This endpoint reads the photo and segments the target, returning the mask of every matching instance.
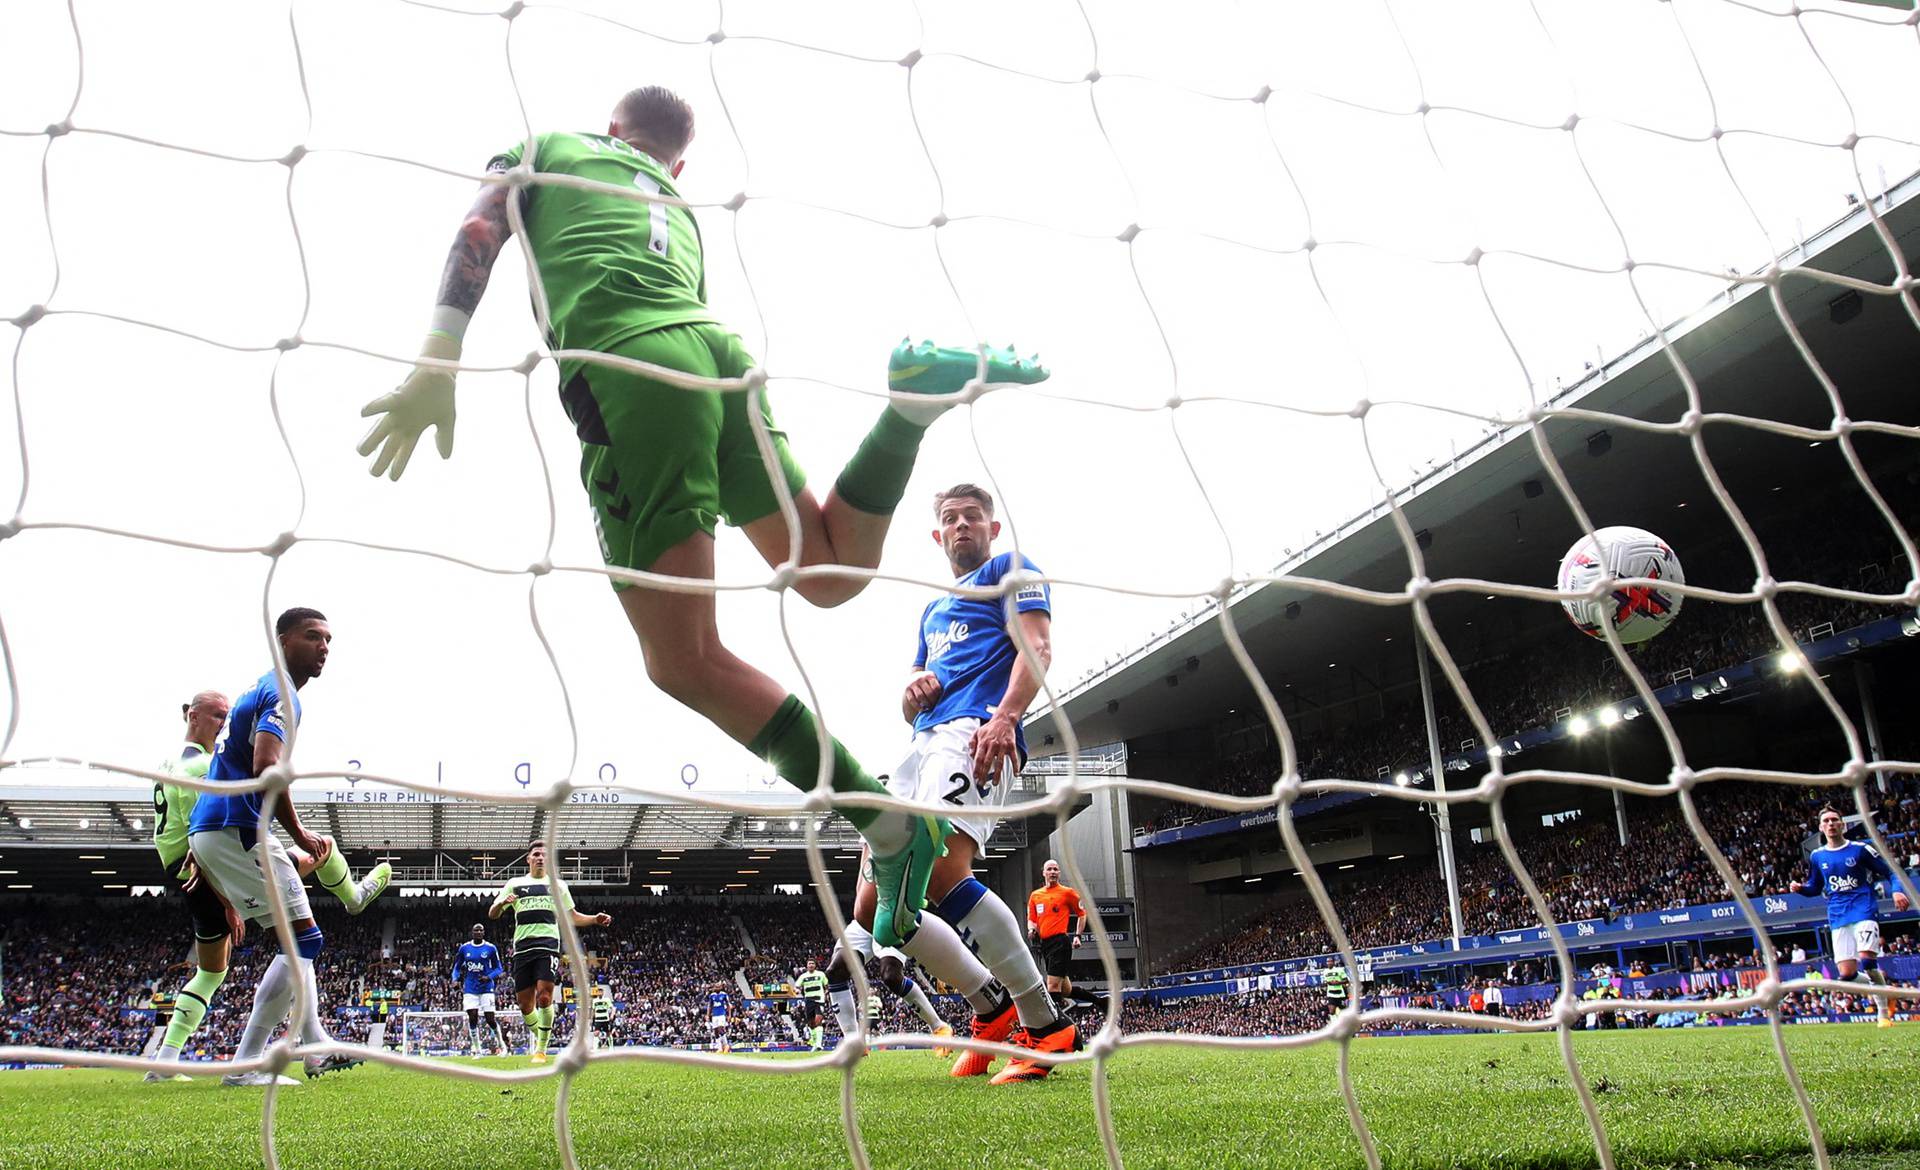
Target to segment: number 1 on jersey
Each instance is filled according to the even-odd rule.
[[[648,246],[650,251],[664,258],[668,255],[670,242],[668,212],[667,205],[651,201],[648,205],[650,232]],[[660,184],[642,170],[634,175],[634,186],[657,198],[661,193]]]

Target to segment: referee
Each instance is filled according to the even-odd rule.
[[[1060,883],[1060,868],[1057,861],[1048,858],[1041,869],[1046,884],[1029,895],[1027,911],[1029,937],[1037,942],[1041,966],[1049,993],[1059,996],[1070,995],[1071,985],[1068,970],[1072,951],[1081,947],[1085,916],[1079,893]]]

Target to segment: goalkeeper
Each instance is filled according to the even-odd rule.
[[[695,217],[672,201],[693,131],[692,109],[676,94],[654,85],[624,95],[605,134],[547,133],[491,159],[490,173],[529,169],[591,186],[539,184],[519,195],[526,238],[548,310],[549,341],[559,352],[560,398],[582,445],[581,474],[608,565],[700,582],[714,579],[714,531],[721,520],[740,528],[771,566],[786,561],[790,536],[769,471],[752,434],[748,391],[685,390],[641,373],[573,356],[592,350],[708,378],[741,378],[753,370],[753,358],[707,308],[702,243]],[[980,369],[975,352],[925,345],[896,348],[888,372],[893,398],[821,503],[817,501],[762,398],[758,408],[800,524],[800,564],[877,568],[892,513],[903,494],[925,431]],[[712,592],[636,588],[616,579],[615,592],[639,640],[650,679],[805,789],[818,783],[822,752],[814,715],[774,680],[732,654],[720,641]],[[359,448],[375,473],[400,478],[420,437],[432,426],[442,458],[451,455],[454,423],[454,374],[464,334],[509,232],[510,182],[485,186],[464,219],[447,259],[423,359],[397,390],[368,404],[361,413],[376,420]],[[903,946],[941,977],[966,967],[963,944],[946,924],[920,922],[928,875],[949,827],[938,818],[853,807],[842,811],[870,843],[881,897],[873,933],[883,945]],[[827,771],[836,792],[886,793],[839,743],[829,741]],[[804,578],[793,585],[811,603],[833,607],[855,596],[867,582],[858,578]],[[1038,382],[1045,369],[996,350],[983,361],[988,382]]]

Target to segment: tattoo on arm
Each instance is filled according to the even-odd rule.
[[[448,255],[441,282],[437,303],[459,309],[470,314],[475,310],[488,283],[492,266],[511,233],[506,200],[512,196],[512,188],[497,184],[483,190],[470,210]]]

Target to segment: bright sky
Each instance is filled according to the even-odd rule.
[[[541,578],[531,600],[559,660],[557,676],[534,636],[525,568],[552,546],[556,565],[600,563],[553,372],[463,374],[454,459],[422,451],[398,486],[366,475],[359,406],[398,383],[405,366],[336,346],[407,357],[424,331],[447,246],[488,156],[537,129],[601,130],[619,93],[655,81],[682,91],[700,119],[681,189],[700,209],[712,298],[772,373],[775,410],[822,493],[877,413],[885,353],[903,334],[1037,348],[1056,373],[1045,388],[994,395],[932,430],[881,568],[931,584],[947,577],[924,504],[957,479],[992,485],[1026,552],[1053,577],[1162,593],[1204,592],[1229,573],[1256,573],[1483,430],[1454,412],[1509,413],[1648,332],[1634,289],[1666,321],[1710,299],[1727,268],[1749,269],[1920,165],[1920,40],[1902,12],[1836,2],[1844,17],[1711,0],[1454,4],[1300,3],[1088,5],[1035,0],[906,4],[740,0],[717,6],[589,2],[528,8],[511,22],[382,0],[292,4],[312,110],[309,124],[285,5],[75,0],[86,69],[73,124],[219,154],[270,159],[306,146],[294,169],[214,159],[94,132],[59,136],[46,160],[52,246],[41,208],[42,128],[66,118],[79,76],[63,3],[13,0],[0,64],[0,319],[43,303],[68,315],[1,330],[31,466],[24,521],[102,525],[180,541],[253,549],[296,532],[268,587],[269,558],[76,532],[34,530],[0,544],[0,604],[21,697],[9,758],[57,754],[150,768],[179,736],[178,703],[206,686],[236,693],[267,667],[262,610],[309,604],[329,613],[337,639],[327,673],[309,687],[298,764],[509,789],[516,764],[531,763],[534,787],[614,763],[620,780],[672,788],[689,762],[706,790],[757,781],[763,766],[652,688],[609,588],[586,573]],[[787,600],[784,617],[832,728],[878,771],[905,750],[897,703],[928,586],[880,584],[838,611]],[[1065,685],[1140,642],[1191,603],[1057,587],[1055,683]],[[735,532],[720,543],[722,627],[733,648],[799,688],[765,567]],[[538,348],[518,246],[502,257],[467,342],[468,363],[508,366]],[[1364,398],[1422,404],[1379,409],[1362,423],[1300,414]],[[516,572],[500,576],[342,540],[415,548]],[[22,459],[0,442],[0,502],[21,492]],[[1159,410],[1172,395],[1237,399]],[[652,22],[647,35],[595,16]]]

